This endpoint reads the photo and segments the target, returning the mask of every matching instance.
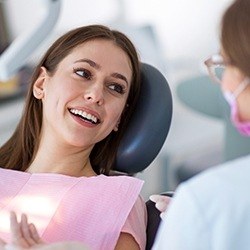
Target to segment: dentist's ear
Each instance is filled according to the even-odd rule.
[[[41,67],[39,75],[33,86],[33,93],[34,97],[38,99],[42,99],[44,96],[44,84],[47,74],[48,76],[47,71],[45,67]]]

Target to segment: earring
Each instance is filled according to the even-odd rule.
[[[35,98],[40,99],[42,98],[42,94],[44,93],[35,91],[34,90],[33,94]]]
[[[113,130],[116,132],[118,131],[118,128],[119,124],[117,124]]]

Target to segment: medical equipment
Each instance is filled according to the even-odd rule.
[[[47,36],[55,25],[58,19],[60,11],[61,1],[59,0],[42,0],[41,2],[45,5],[46,9],[46,13],[44,17],[37,27],[34,28],[17,37],[3,53],[0,57],[0,81],[6,81],[16,74],[19,70],[25,63],[28,58],[38,46]]]

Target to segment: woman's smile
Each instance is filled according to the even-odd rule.
[[[68,110],[72,115],[74,119],[78,122],[83,125],[88,125],[86,126],[93,125],[90,127],[97,125],[101,123],[100,116],[95,112],[88,110],[84,109],[72,108]]]

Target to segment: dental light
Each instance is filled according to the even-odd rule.
[[[6,81],[16,74],[19,70],[25,63],[28,58],[38,46],[46,37],[51,31],[53,27],[54,27],[59,16],[61,3],[60,0],[42,0],[41,2],[46,6],[46,12],[45,16],[40,23],[36,27],[31,30],[17,37],[3,53],[0,57],[0,81]]]

